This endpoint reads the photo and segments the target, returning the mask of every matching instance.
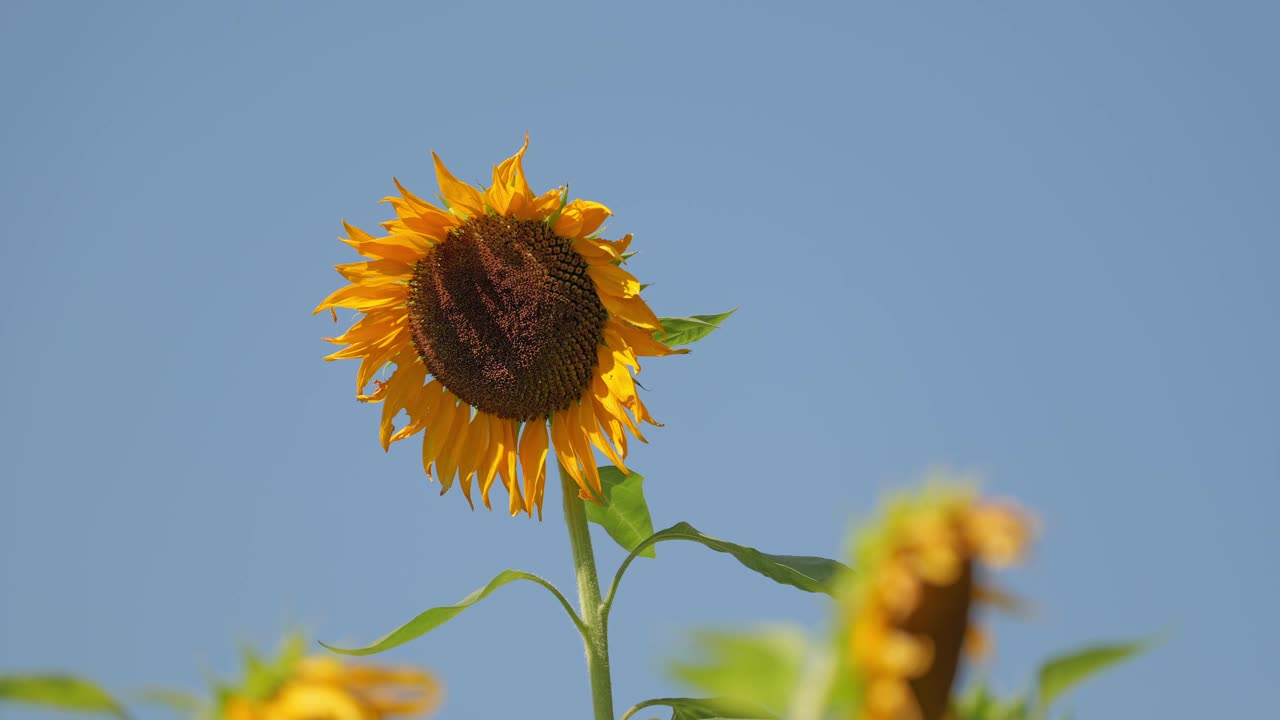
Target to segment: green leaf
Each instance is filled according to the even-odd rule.
[[[94,683],[71,675],[49,674],[45,675],[0,675],[0,701],[19,702],[70,711],[113,715],[119,718],[128,718],[128,714],[111,695]]]
[[[956,720],[1026,720],[1030,718],[1029,709],[1024,699],[1020,697],[1004,700],[993,695],[985,682],[978,682],[955,701],[953,709]]]
[[[748,704],[729,700],[724,698],[657,698],[634,705],[620,720],[627,720],[641,709],[658,706],[669,707],[672,711],[671,720],[776,720],[777,716],[762,708]]]
[[[194,716],[206,706],[206,700],[197,694],[186,691],[164,688],[147,688],[131,694],[137,697],[139,702],[163,706],[187,716]]]
[[[1150,644],[1149,640],[1124,643],[1095,645],[1052,658],[1042,665],[1038,674],[1038,703],[1042,711],[1069,690],[1090,677],[1147,649]]]
[[[700,543],[715,551],[730,554],[744,566],[779,583],[789,585],[805,591],[833,594],[835,581],[840,573],[849,569],[841,563],[827,558],[810,556],[776,555],[764,553],[756,549],[717,539],[703,534],[685,521],[651,535],[641,547],[669,540],[687,540]]]
[[[601,526],[625,551],[633,551],[654,532],[650,513],[643,495],[643,476],[635,472],[625,475],[613,465],[599,468],[605,502],[603,506],[585,502],[587,519]],[[652,546],[647,546],[638,554],[651,558],[656,556]]]
[[[685,317],[668,317],[660,318],[663,330],[654,333],[654,337],[673,347],[687,345],[702,339],[718,328],[722,322],[736,312],[736,308],[724,313],[712,315],[696,315]]]
[[[808,649],[805,636],[789,627],[751,633],[705,632],[694,634],[694,645],[700,649],[704,659],[693,663],[672,663],[669,669],[676,678],[698,689],[728,700],[740,708],[748,707],[784,710],[789,704],[798,686]],[[760,713],[742,716],[732,715],[728,717],[771,717]]]
[[[508,569],[498,574],[485,586],[473,592],[454,605],[431,608],[421,613],[408,622],[366,647],[351,649],[338,648],[324,643],[319,643],[324,647],[338,654],[361,656],[379,653],[411,641],[439,627],[506,584],[519,580],[525,580],[537,583],[549,590],[560,602],[577,626],[582,627],[581,621],[561,593],[546,580],[530,573]]]

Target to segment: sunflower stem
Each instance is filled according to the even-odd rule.
[[[559,469],[562,489],[565,521],[568,528],[576,574],[587,664],[592,694],[595,720],[613,720],[612,692],[608,651],[607,618],[601,598],[600,588],[584,503],[578,495],[578,485],[561,465]]]

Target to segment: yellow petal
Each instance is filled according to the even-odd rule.
[[[407,286],[399,284],[361,285],[347,285],[332,293],[313,310],[313,315],[333,307],[341,307],[361,311],[394,305],[405,302],[408,293]]]
[[[609,293],[622,298],[633,298],[638,297],[641,289],[639,281],[627,271],[616,265],[610,263],[606,264],[593,263],[588,265],[587,273],[601,293]]]
[[[636,326],[653,331],[662,330],[659,320],[641,297],[621,298],[609,293],[600,293],[599,297],[602,303],[611,314]]]
[[[457,398],[446,390],[437,382],[429,383],[428,388],[439,387],[442,395],[440,399],[431,406],[423,441],[422,458],[424,470],[428,476],[432,477],[431,465],[436,462],[445,447],[454,440],[452,436],[452,426],[456,415],[455,410]]]
[[[482,449],[479,462],[476,468],[477,484],[481,492],[482,501],[487,509],[492,509],[489,497],[489,493],[497,473],[498,467],[503,458],[504,450],[503,443],[505,439],[502,426],[505,420],[489,414],[477,411],[476,420],[484,422],[487,426],[487,445]]]
[[[575,239],[586,236],[596,231],[599,227],[613,212],[601,204],[580,199],[576,199],[566,204],[552,230],[562,238]]]
[[[490,206],[500,215],[523,217],[529,214],[529,205],[534,196],[527,183],[522,166],[522,157],[528,147],[528,134],[526,133],[523,147],[513,156],[494,168],[492,185],[486,193]]]
[[[536,420],[525,424],[519,442],[519,454],[525,485],[525,498],[526,510],[530,516],[534,507],[541,508],[546,474],[546,463],[548,452],[548,442],[546,421]]]
[[[586,485],[582,488],[588,491],[591,501],[599,503],[603,498],[602,487],[594,454],[587,436],[587,419],[593,427],[596,422],[588,410],[584,417],[582,404],[578,403],[563,412],[567,422],[566,433],[570,441],[574,456],[583,468]]]
[[[344,278],[353,283],[375,284],[409,280],[412,276],[413,269],[411,265],[395,260],[379,260],[342,264],[334,267]]]
[[[614,320],[607,323],[605,330],[607,341],[611,346],[615,346],[613,341],[615,337],[632,350],[635,355],[652,357],[679,354],[686,354],[690,351],[685,348],[672,348],[653,338],[652,331],[638,329],[624,322]]]
[[[564,187],[553,189],[536,198],[530,203],[529,212],[530,217],[524,219],[543,221],[549,218],[554,212],[560,208],[562,195],[565,191]]]
[[[394,424],[395,417],[403,410],[419,395],[425,378],[425,369],[421,362],[401,364],[387,381],[387,392],[384,400],[380,425],[380,441],[385,452],[389,448],[391,437],[395,429]]]
[[[438,479],[441,484],[441,494],[445,493],[451,487],[471,430],[471,406],[463,401],[458,403],[454,409],[454,416],[451,426],[451,437],[437,459],[436,466],[439,475]]]
[[[559,464],[581,488],[586,488],[580,468],[569,435],[569,422],[566,411],[561,411],[552,416],[550,423],[552,445]]]
[[[629,473],[622,458],[615,450],[613,442],[606,423],[610,422],[614,424],[620,433],[621,429],[614,418],[606,416],[607,420],[601,420],[599,416],[602,411],[598,410],[598,406],[593,397],[585,400],[580,410],[580,416],[584,424],[584,431],[589,441],[604,454],[616,466],[625,474]]]
[[[469,504],[474,510],[474,504],[471,497],[471,479],[476,473],[481,464],[485,462],[484,456],[489,449],[490,437],[490,429],[486,414],[477,411],[471,422],[467,435],[466,440],[459,457],[458,466],[459,478],[462,491]]]
[[[498,419],[501,430],[502,445],[498,468],[498,473],[509,495],[509,514],[514,515],[526,510],[525,502],[520,490],[517,472],[517,464],[519,459],[516,439],[517,433],[515,422],[510,420]]]
[[[450,212],[471,217],[481,216],[485,214],[484,202],[480,193],[472,186],[456,179],[448,170],[438,156],[433,151],[433,156],[437,178],[443,196],[448,203]]]
[[[408,190],[395,178],[392,179],[394,183],[409,208],[413,211],[415,215],[425,218],[439,217],[444,221],[447,217],[449,213],[420,198]]]

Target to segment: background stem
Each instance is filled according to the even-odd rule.
[[[578,486],[561,465],[559,471],[562,489],[565,522],[568,528],[576,573],[581,617],[585,629],[583,635],[592,695],[595,720],[614,720],[608,649],[607,617],[604,613],[596,567],[584,505],[578,494]]]

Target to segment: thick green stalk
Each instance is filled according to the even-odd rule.
[[[603,611],[600,589],[584,504],[578,495],[578,486],[561,465],[560,472],[565,520],[568,527],[578,586],[581,619],[585,628],[583,634],[592,695],[595,720],[614,720],[607,634],[607,616]]]

